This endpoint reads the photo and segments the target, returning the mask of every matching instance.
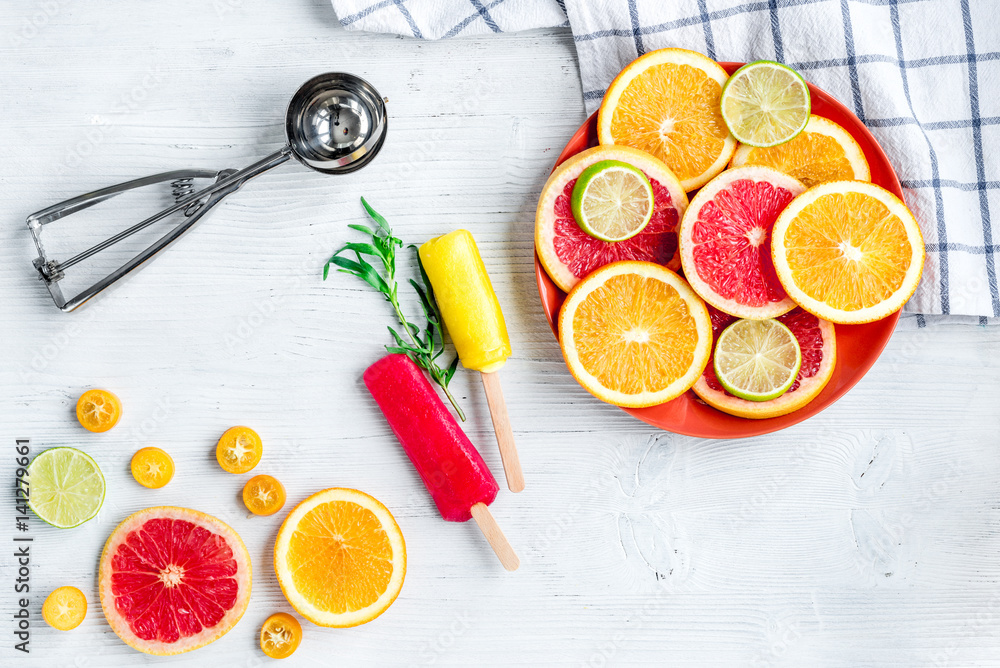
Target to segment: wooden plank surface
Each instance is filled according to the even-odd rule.
[[[31,655],[14,652],[13,624],[6,623],[0,661],[4,666],[259,665],[265,660],[255,644],[260,624],[272,612],[288,609],[271,570],[270,550],[281,516],[248,519],[237,497],[245,478],[222,473],[213,460],[214,441],[231,424],[251,424],[264,437],[265,455],[257,471],[281,478],[293,504],[325,486],[353,486],[375,495],[394,512],[407,538],[409,569],[401,596],[383,617],[358,629],[332,630],[305,624],[305,640],[290,665],[538,665],[943,666],[1000,665],[1000,459],[1000,331],[975,326],[899,331],[869,376],[828,412],[779,434],[740,441],[705,441],[658,432],[585,394],[569,376],[538,303],[531,262],[535,200],[557,153],[585,116],[570,32],[554,30],[432,43],[343,31],[324,0],[143,3],[39,1],[0,8],[0,143],[6,151],[0,175],[0,282],[2,293],[3,478],[14,476],[14,438],[30,438],[33,451],[64,444],[83,448],[101,462],[110,488],[98,520],[61,532],[32,519]],[[519,572],[505,573],[473,523],[444,523],[359,379],[364,368],[381,355],[390,318],[386,303],[350,276],[320,280],[323,262],[363,219],[362,194],[412,243],[460,226],[475,233],[506,315],[515,353],[503,373],[504,391],[528,486],[517,496],[504,490],[490,509],[522,559]],[[389,99],[390,135],[382,155],[361,173],[330,178],[290,164],[246,186],[176,247],[104,300],[71,316],[57,312],[30,267],[33,249],[23,221],[33,210],[92,189],[166,169],[240,167],[280,147],[286,98],[308,77],[332,69],[364,75]],[[122,644],[105,623],[95,592],[96,565],[105,537],[126,514],[153,504],[185,505],[215,514],[239,530],[254,557],[254,593],[248,614],[227,637],[195,653],[164,660],[147,659]],[[484,395],[477,375],[460,369],[453,386],[469,417],[467,430],[500,480],[502,472]],[[125,402],[124,420],[108,434],[86,434],[71,417],[75,398],[92,385],[113,389]],[[84,625],[71,633],[56,633],[39,620],[43,595],[63,583],[82,587],[92,607]],[[127,473],[131,453],[145,444],[166,448],[177,462],[176,480],[160,491],[140,489]],[[13,550],[0,555],[0,600],[5,613],[15,609]],[[15,516],[8,510],[2,534],[11,546]],[[141,218],[139,205],[124,204],[115,215]]]

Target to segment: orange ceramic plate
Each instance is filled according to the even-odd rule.
[[[874,364],[892,335],[899,317],[898,311],[883,319],[862,325],[836,325],[837,347],[837,363],[830,381],[821,393],[805,407],[787,415],[761,420],[752,420],[728,415],[705,404],[690,391],[670,402],[645,408],[623,409],[644,422],[667,431],[704,438],[741,438],[771,433],[798,423],[817,414],[848,392]],[[900,183],[886,155],[866,127],[851,111],[829,94],[809,83],[813,113],[831,120],[845,128],[860,145],[871,168],[871,181],[903,199]],[[543,308],[554,333],[560,307],[566,295],[551,281],[535,255],[536,278]],[[557,160],[556,166],[576,154],[597,144],[596,111],[573,136]],[[731,74],[745,63],[723,62],[722,66]]]

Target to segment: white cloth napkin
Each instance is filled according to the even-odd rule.
[[[567,24],[566,15],[557,0],[333,0],[333,6],[342,25],[347,29],[393,33],[423,39],[434,39],[490,33],[509,32]]]
[[[909,313],[966,316],[983,324],[1000,316],[997,257],[1000,252],[1000,151],[992,150],[1000,140],[1000,21],[995,20],[995,0],[331,0],[341,22],[346,28],[395,33],[425,38],[448,37],[562,25],[568,17],[578,51],[586,110],[596,110],[612,77],[639,54],[669,46],[687,47],[720,60],[774,59],[788,64],[853,109],[883,145],[904,186],[906,201],[919,220],[928,251],[921,284],[905,309]]]

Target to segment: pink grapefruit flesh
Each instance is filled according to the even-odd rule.
[[[744,418],[761,419],[780,416],[802,408],[819,394],[831,378],[836,364],[836,341],[834,325],[798,308],[776,318],[791,330],[800,345],[802,361],[798,376],[790,388],[783,395],[770,401],[758,402],[749,401],[733,396],[724,389],[714,373],[713,358],[710,359],[705,371],[693,387],[694,392],[708,404],[724,412]],[[709,306],[713,330],[713,355],[714,342],[727,326],[739,319]]]
[[[579,153],[557,167],[544,187],[536,213],[536,249],[543,266],[551,278],[563,291],[568,292],[584,277],[604,265],[623,260],[651,261],[675,270],[679,268],[677,228],[687,206],[687,197],[678,180],[664,163],[644,152],[622,146],[598,146]],[[654,208],[652,217],[644,229],[634,237],[620,242],[606,242],[590,236],[580,228],[573,216],[571,208],[572,191],[577,179],[586,167],[603,160],[619,160],[639,168],[651,182],[654,196]]]
[[[796,307],[780,284],[771,257],[771,230],[778,216],[794,197],[805,191],[805,186],[795,179],[770,168],[753,166],[728,170],[709,182],[693,199],[682,220],[679,232],[680,254],[685,276],[695,291],[707,302],[723,312],[742,318],[761,319],[776,317]]]
[[[102,608],[111,627],[125,643],[145,653],[159,655],[176,654],[196,649],[214,641],[230,630],[245,612],[250,598],[252,574],[250,558],[242,541],[232,528],[214,517],[197,511],[174,507],[154,507],[135,513],[124,520],[109,537],[101,557],[99,583]]]

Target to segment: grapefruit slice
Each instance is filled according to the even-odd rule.
[[[771,256],[771,231],[776,219],[794,197],[805,191],[805,186],[794,178],[770,168],[755,166],[727,170],[707,184],[693,199],[682,220],[679,233],[681,263],[690,285],[706,302],[725,313],[745,319],[764,319],[777,317],[795,307],[776,275]]]
[[[672,171],[657,158],[636,149],[620,146],[599,146],[584,151],[572,157],[557,167],[543,187],[536,213],[535,244],[541,263],[551,278],[563,291],[568,292],[584,277],[600,267],[613,262],[628,260],[655,262],[674,270],[679,268],[676,228],[688,204],[687,196]],[[639,233],[625,241],[607,242],[594,238],[582,230],[573,216],[571,204],[573,189],[580,174],[589,166],[606,159],[624,162],[641,170],[649,180],[653,190],[654,206],[652,217]]]
[[[836,363],[836,342],[834,325],[798,308],[776,319],[790,329],[795,336],[801,351],[801,364],[797,377],[788,390],[776,399],[761,402],[745,400],[732,395],[723,388],[714,371],[714,359],[709,361],[704,372],[694,385],[692,389],[702,400],[719,410],[738,417],[753,419],[765,419],[788,414],[805,406],[819,394],[831,379]],[[709,306],[714,338],[718,338],[719,334],[738,319]]]
[[[147,654],[170,655],[190,651],[215,641],[230,630],[244,614],[250,599],[252,574],[250,557],[240,537],[228,525],[205,513],[178,507],[153,507],[135,513],[124,520],[112,533],[103,550],[99,572],[99,589],[102,609],[112,629],[128,645]]]

